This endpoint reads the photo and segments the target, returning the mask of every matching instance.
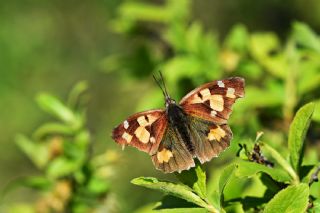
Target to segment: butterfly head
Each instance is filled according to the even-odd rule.
[[[176,101],[170,97],[170,96],[167,91],[165,84],[164,79],[161,72],[159,70],[160,78],[161,79],[157,79],[153,74],[153,77],[157,84],[159,86],[163,93],[165,100],[165,105],[167,109],[171,104],[176,104]]]

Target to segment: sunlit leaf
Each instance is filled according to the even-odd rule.
[[[15,139],[17,144],[22,151],[27,155],[38,168],[43,168],[47,163],[49,159],[49,151],[47,146],[46,145],[46,144],[41,143],[37,143],[28,139],[28,138],[22,135],[17,135]]]
[[[55,97],[46,93],[42,93],[38,95],[36,99],[39,105],[43,110],[60,119],[65,122],[70,123],[75,123],[76,119],[76,117],[73,113],[71,109],[70,109],[59,100]]]
[[[294,22],[293,27],[293,35],[299,44],[306,47],[316,51],[320,53],[320,41],[318,35],[307,25],[301,22]]]
[[[259,164],[254,162],[244,161],[240,161],[236,164],[238,165],[238,169],[236,170],[235,175],[236,176],[240,178],[245,177],[251,177],[256,174],[262,172],[267,174],[273,179],[279,182],[282,182],[289,183],[291,180],[290,176],[287,173],[280,169],[267,167],[267,166]]]
[[[206,174],[202,167],[200,163],[197,163],[195,167],[189,170],[184,171],[179,174],[177,174],[178,179],[184,184],[185,184],[192,188],[201,198],[205,199],[206,197]]]
[[[248,48],[249,40],[249,36],[247,30],[245,26],[241,24],[234,25],[224,42],[224,45],[229,49],[235,50],[239,52],[244,52]]]
[[[314,113],[312,117],[314,120],[320,122],[320,100],[317,100],[315,103],[315,108]]]
[[[60,157],[55,159],[50,163],[50,164],[47,170],[47,175],[52,178],[56,178],[72,174],[74,172],[78,169],[79,169],[79,165],[77,162],[67,159],[64,157]]]
[[[192,203],[210,210],[215,209],[210,205],[208,204],[195,193],[193,191],[191,188],[185,185],[166,181],[161,181],[155,178],[151,177],[140,177],[132,180],[131,182],[136,185],[142,186],[148,188],[158,190],[166,194],[168,194],[185,200]]]
[[[309,189],[307,184],[297,184],[299,185],[295,185],[289,186],[281,191],[275,195],[273,199],[268,203],[267,204],[264,211],[266,213],[283,212],[298,213],[305,212],[307,208],[308,204]]]
[[[71,135],[74,133],[74,129],[68,125],[62,123],[50,122],[51,123],[46,123],[40,126],[33,134],[36,139],[40,139],[46,136],[51,135],[56,135],[54,134],[63,135]]]
[[[296,171],[299,171],[299,168],[301,164],[303,155],[303,150],[305,137],[310,124],[311,119],[314,109],[315,105],[314,103],[310,103],[305,105],[301,108],[299,110],[296,114],[294,119],[291,124],[290,127],[289,131],[288,146],[290,153],[290,157],[291,163],[293,167]]]
[[[286,75],[288,68],[286,63],[286,59],[283,54],[279,53],[273,54],[276,52],[280,50],[280,43],[278,38],[275,34],[271,33],[255,33],[257,34],[252,34],[250,38],[250,51],[252,55],[261,65],[265,67],[268,72],[273,75],[282,79],[286,77]]]

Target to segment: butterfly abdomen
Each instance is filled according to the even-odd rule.
[[[189,128],[189,123],[186,115],[182,108],[176,104],[170,104],[167,109],[167,113],[169,124],[174,130],[176,134],[182,141],[188,150],[191,154],[194,154],[195,148],[192,142],[191,141],[191,137]]]

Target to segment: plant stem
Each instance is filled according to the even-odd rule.
[[[298,184],[299,182],[299,178],[295,171],[294,170],[291,166],[275,149],[268,145],[264,143],[260,144],[263,145],[263,149],[264,147],[279,164],[292,178],[292,184]]]

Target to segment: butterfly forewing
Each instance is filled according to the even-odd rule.
[[[128,145],[135,147],[142,151],[152,154],[157,151],[159,144],[161,141],[164,133],[167,126],[167,122],[166,115],[164,110],[151,110],[142,112],[135,114],[131,116],[126,120],[115,128],[113,131],[112,137],[116,142],[124,147]]]
[[[180,102],[180,106],[182,106],[185,112],[190,115],[214,122],[220,124],[226,123],[232,111],[232,105],[234,104],[235,100],[244,96],[244,78],[234,77],[223,80],[215,81],[205,84],[195,89],[187,94]]]

